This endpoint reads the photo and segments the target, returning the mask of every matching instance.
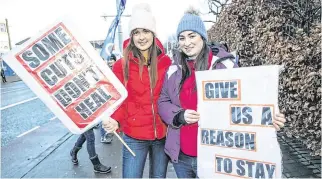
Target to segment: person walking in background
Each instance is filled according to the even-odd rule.
[[[2,67],[1,70],[1,74],[2,82],[5,83],[7,82],[6,77],[4,73],[4,71]]]
[[[70,152],[71,159],[74,165],[78,165],[78,161],[77,154],[82,147],[86,140],[87,144],[87,151],[89,155],[89,157],[93,165],[94,171],[94,172],[101,173],[107,173],[111,172],[111,167],[107,167],[101,163],[95,150],[95,135],[93,129],[89,129],[89,130],[80,135],[71,151]]]
[[[109,119],[103,121],[103,126],[107,131],[111,133],[119,129],[124,133],[123,138],[136,155],[134,156],[123,146],[123,159],[122,178],[142,178],[147,155],[149,154],[150,169],[149,174],[149,178],[166,178],[167,167],[169,160],[164,151],[164,147],[166,134],[166,126],[161,119],[158,113],[157,101],[159,97],[165,72],[171,63],[170,58],[166,55],[162,44],[156,36],[156,32],[155,19],[152,14],[148,4],[139,4],[134,7],[129,25],[130,38],[124,42],[124,57],[116,62],[113,67],[113,71],[118,78],[124,85],[128,92],[128,97]]]

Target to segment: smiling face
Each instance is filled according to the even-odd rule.
[[[179,48],[191,59],[196,59],[197,57],[200,53],[203,47],[203,40],[201,36],[197,33],[192,31],[185,31],[179,34]]]
[[[151,46],[153,42],[154,36],[152,32],[146,29],[142,29],[141,28],[133,30],[132,34],[133,34],[132,36],[134,44],[141,52],[144,52],[148,50]]]

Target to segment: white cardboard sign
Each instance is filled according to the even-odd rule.
[[[109,117],[124,100],[127,96],[127,91],[110,69],[91,45],[90,42],[83,39],[77,28],[73,23],[71,19],[66,18],[55,23],[42,31],[22,45],[14,49],[4,57],[5,62],[10,66],[29,87],[47,106],[63,123],[70,131],[76,134],[82,133],[100,122],[102,118]]]
[[[205,71],[197,72],[196,76],[198,92],[198,111],[201,116],[199,123],[198,138],[198,176],[201,178],[281,178],[282,174],[281,165],[281,151],[276,136],[276,131],[272,124],[273,118],[278,111],[278,84],[279,66],[261,66],[259,67],[253,67]]]

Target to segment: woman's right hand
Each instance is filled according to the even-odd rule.
[[[198,122],[200,118],[200,114],[194,110],[190,110],[189,109],[185,110],[184,116],[185,122],[186,120],[187,124],[192,124]]]
[[[115,131],[119,128],[119,125],[117,121],[112,118],[106,118],[108,119],[104,119],[102,122],[102,126],[106,132],[107,131],[109,133],[113,133]]]

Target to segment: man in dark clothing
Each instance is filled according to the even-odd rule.
[[[4,72],[3,68],[1,68],[1,75],[3,83],[7,82]]]

